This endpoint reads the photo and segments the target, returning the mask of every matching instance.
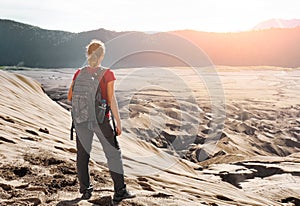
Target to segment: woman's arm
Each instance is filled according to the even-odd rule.
[[[72,93],[73,91],[72,90],[74,82],[73,80],[72,83],[69,89],[68,96],[68,101],[71,101],[72,99]]]
[[[114,83],[116,81],[111,81],[107,83],[107,95],[108,105],[110,105],[111,109],[112,112],[117,124],[116,127],[117,136],[121,135],[122,130],[120,117],[118,107],[117,101],[115,96]]]
[[[72,99],[73,91],[72,91],[74,83],[75,83],[75,80],[79,74],[81,70],[79,68],[75,73],[73,77],[73,79],[71,85],[69,89],[68,96],[68,100],[71,101]]]

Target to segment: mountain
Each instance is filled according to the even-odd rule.
[[[275,29],[232,33],[215,33],[195,31],[188,30],[148,34],[141,32],[118,32],[101,29],[78,33],[74,33],[62,31],[47,30],[34,26],[8,20],[0,20],[0,37],[1,41],[0,52],[0,65],[12,65],[32,67],[51,68],[61,68],[65,67],[78,68],[85,64],[85,46],[89,43],[91,39],[99,39],[106,43],[107,47],[107,53],[105,58],[103,64],[112,68],[129,67],[158,66],[182,66],[191,65],[189,61],[194,60],[204,66],[208,64],[238,66],[249,66],[262,65],[288,67],[300,67],[300,27],[289,29]]]
[[[300,25],[300,19],[293,19],[289,20],[279,19],[269,19],[271,20],[264,21],[258,24],[254,27],[254,30],[259,30],[275,28],[292,28],[299,27]]]
[[[16,65],[32,67],[79,67],[85,62],[85,56],[84,49],[91,39],[102,37],[101,40],[105,41],[117,37],[116,32],[109,31],[102,29],[87,32],[77,33],[42,29],[38,27],[33,26],[8,20],[0,20],[0,37],[1,41],[0,54],[0,65]]]
[[[218,65],[245,66],[260,66],[265,65],[269,66],[290,67],[295,68],[300,66],[300,60],[299,56],[300,52],[300,27],[290,29],[275,29],[252,31],[233,33],[210,33],[194,31],[177,31],[176,34],[190,40],[207,53],[214,63]]]

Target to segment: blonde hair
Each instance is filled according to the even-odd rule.
[[[89,65],[93,68],[98,67],[103,59],[105,52],[105,46],[103,42],[99,40],[92,40],[86,48],[87,50],[87,60]]]

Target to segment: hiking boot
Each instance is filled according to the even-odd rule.
[[[91,198],[92,194],[92,191],[91,190],[87,190],[85,191],[84,191],[82,196],[81,199],[87,200]]]
[[[130,192],[126,189],[126,187],[117,192],[115,192],[113,199],[114,202],[119,202],[123,200],[123,199],[127,199],[136,197],[136,195],[134,193]]]

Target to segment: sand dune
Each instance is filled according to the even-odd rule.
[[[226,99],[226,117],[224,126],[217,121],[212,121],[213,116],[208,93],[203,82],[199,82],[191,72],[182,68],[174,68],[170,70],[189,82],[184,91],[192,90],[195,98],[177,94],[183,91],[173,83],[160,84],[164,77],[159,75],[155,78],[144,77],[133,69],[116,70],[116,74],[121,83],[116,87],[124,129],[120,142],[124,158],[124,164],[129,188],[138,194],[136,199],[123,201],[120,205],[299,205],[300,191],[299,115],[300,110],[299,99],[299,70],[277,70],[273,68],[268,71],[262,70],[244,69],[242,73],[234,70],[236,68],[218,67]],[[12,72],[0,72],[0,155],[2,159],[0,170],[0,204],[57,205],[109,205],[113,189],[100,144],[95,139],[90,165],[92,179],[96,190],[90,201],[81,201],[79,197],[75,165],[76,154],[75,141],[69,141],[70,113],[52,100],[54,99],[67,108],[65,94],[74,70],[36,70]],[[140,87],[137,81],[135,86],[122,87],[130,72],[130,78],[139,77],[142,81],[152,81],[149,87]],[[42,84],[51,99],[42,91],[40,83]],[[217,135],[219,141],[207,141]],[[24,76],[19,73],[32,77],[40,82]],[[205,157],[204,161],[199,162],[199,157]]]

